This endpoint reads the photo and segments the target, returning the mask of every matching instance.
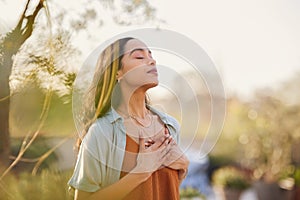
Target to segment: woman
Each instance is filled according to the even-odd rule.
[[[155,60],[151,57],[151,52],[143,42],[134,38],[122,38],[109,46],[100,54],[95,75],[93,81],[95,86],[90,90],[95,104],[94,116],[87,124],[87,132],[80,144],[78,156],[73,176],[68,183],[75,190],[75,199],[164,199],[179,199],[179,186],[186,173],[189,162],[178,146],[179,132],[179,124],[174,118],[149,106],[146,95],[147,90],[158,85],[158,77]],[[87,103],[88,107],[92,105]]]

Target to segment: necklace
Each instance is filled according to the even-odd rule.
[[[141,118],[137,116],[133,115],[129,115],[130,117],[130,118],[134,119],[137,123],[143,127],[147,128],[151,126],[153,121],[153,116],[149,113],[147,113],[145,117],[146,118]]]
[[[130,118],[134,120],[136,123],[145,128],[149,128],[152,125],[153,121],[153,117],[149,110],[147,108],[147,112],[144,118],[142,118],[132,114],[126,114],[123,112],[119,110],[119,112],[123,114],[126,118]]]

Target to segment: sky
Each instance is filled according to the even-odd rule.
[[[189,0],[185,2],[185,6],[181,6],[174,1],[170,10],[170,2],[164,1],[158,1],[162,4],[158,7],[166,12],[162,12],[162,16],[169,23],[168,27],[171,27],[189,36],[199,43],[208,53],[215,62],[223,76],[225,85],[228,90],[235,90],[241,93],[246,94],[260,87],[270,87],[279,83],[295,73],[296,70],[300,70],[300,11],[300,2],[287,0],[256,0],[246,1],[236,0],[218,1],[214,0],[210,1],[193,1]],[[179,9],[173,9],[175,7]]]
[[[184,1],[160,0],[151,0],[150,3],[156,10],[157,17],[164,20],[167,23],[137,25],[139,26],[120,27],[107,22],[101,31],[101,39],[99,39],[99,43],[112,36],[134,28],[157,27],[173,30],[185,35],[200,45],[207,53],[214,62],[222,77],[227,93],[236,93],[243,96],[249,96],[255,90],[259,88],[276,86],[284,81],[300,70],[300,1],[296,0],[212,0],[188,0]],[[4,27],[10,27],[20,12],[22,8],[18,0],[0,2],[0,29]],[[82,35],[75,35],[77,45],[81,47],[87,55],[91,50],[97,46],[94,42],[87,43],[84,39]],[[65,1],[64,5],[68,6],[70,1]]]

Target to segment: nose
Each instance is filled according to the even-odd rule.
[[[152,58],[149,58],[149,63],[147,64],[154,66],[156,65],[156,60]]]

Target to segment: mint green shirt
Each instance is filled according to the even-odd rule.
[[[93,192],[112,184],[119,180],[121,170],[126,146],[126,130],[123,122],[124,120],[112,107],[109,112],[102,117],[98,119],[92,124],[82,142],[78,155],[77,160],[73,174],[68,183],[70,187],[88,192]],[[159,117],[163,123],[167,125],[169,132],[178,144],[179,141],[179,134],[180,126],[176,119],[151,107],[148,108]]]

